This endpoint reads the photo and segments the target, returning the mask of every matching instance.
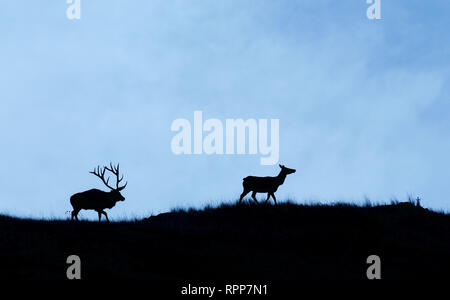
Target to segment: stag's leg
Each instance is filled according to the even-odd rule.
[[[110,222],[107,214],[105,211],[101,211],[101,213],[105,215],[107,222]]]
[[[273,194],[275,193],[271,193],[271,195],[274,201],[275,205],[277,204],[275,195]]]
[[[253,200],[254,200],[256,204],[259,204],[256,198],[256,193],[258,192],[254,191],[253,192],[251,196]]]
[[[241,203],[243,199],[250,191],[250,190],[244,188],[244,190],[241,195],[239,201],[239,203]]]
[[[73,220],[74,218],[78,221],[79,221],[78,216],[78,214],[80,210],[78,209],[74,209],[72,212],[71,217],[72,215],[71,220]]]
[[[102,215],[101,211],[96,211],[98,212],[99,222],[101,222],[101,213]]]

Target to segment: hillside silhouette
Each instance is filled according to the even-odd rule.
[[[277,205],[223,205],[216,208],[209,207],[199,210],[177,210],[133,222],[114,222],[110,223],[30,220],[7,217],[0,217],[0,256],[2,260],[1,279],[66,279],[66,258],[74,253],[82,258],[82,279],[114,278],[119,279],[188,279],[226,280],[341,279],[366,279],[367,257],[374,254],[381,258],[382,279],[417,279],[450,278],[450,215],[436,212],[408,203],[374,206],[359,206],[342,204],[328,205],[300,205],[289,203],[284,203]]]

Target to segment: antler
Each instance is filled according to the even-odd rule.
[[[110,186],[109,185],[109,177],[105,182],[105,178],[104,178],[106,170],[109,168],[105,167],[101,169],[99,165],[98,167],[93,169],[95,170],[91,172],[90,173],[100,178],[105,185],[112,190],[114,190],[114,188]]]
[[[127,185],[127,181],[126,184],[124,186],[120,187],[119,186],[120,182],[123,180],[123,174],[121,178],[119,168],[120,168],[120,164],[117,164],[117,167],[114,167],[111,162],[110,164],[110,167],[105,167],[105,169],[113,173],[116,177],[116,190],[119,191],[123,190]]]

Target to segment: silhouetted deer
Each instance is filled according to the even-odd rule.
[[[288,174],[296,173],[296,170],[288,168],[283,165],[279,165],[281,169],[280,173],[275,177],[263,177],[249,176],[243,179],[243,186],[244,190],[240,197],[239,204],[242,200],[250,191],[254,191],[251,196],[253,200],[257,203],[256,194],[259,193],[267,193],[267,197],[266,202],[269,201],[271,195],[276,205],[276,198],[274,194],[277,190],[279,186],[283,184]]]
[[[93,189],[80,193],[74,194],[70,199],[71,205],[73,206],[72,217],[72,221],[74,218],[78,221],[78,214],[81,209],[90,210],[94,210],[98,212],[99,222],[101,221],[101,215],[104,214],[109,223],[109,219],[104,209],[108,208],[110,209],[115,206],[116,202],[125,200],[125,199],[120,192],[126,187],[127,183],[121,187],[119,185],[123,178],[119,176],[119,164],[114,168],[111,163],[109,168],[105,166],[101,170],[100,165],[90,173],[100,178],[107,187],[111,189],[111,192],[105,192],[97,189]],[[106,182],[104,177],[107,169],[116,176],[116,188],[109,186],[109,176]]]

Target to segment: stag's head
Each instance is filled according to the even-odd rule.
[[[287,175],[290,174],[294,173],[297,171],[294,169],[288,168],[283,165],[280,164],[279,167],[281,168],[281,172]]]
[[[124,201],[125,199],[121,194],[120,192],[127,186],[126,182],[124,186],[119,186],[123,179],[123,174],[121,177],[120,174],[120,167],[118,163],[117,166],[113,166],[111,162],[109,167],[106,167],[106,166],[102,168],[99,166],[92,172],[89,173],[93,174],[101,179],[104,184],[110,189],[110,198],[115,201]],[[106,171],[108,171],[114,174],[116,178],[116,183],[115,188],[109,185],[109,176],[105,181],[105,175]]]

